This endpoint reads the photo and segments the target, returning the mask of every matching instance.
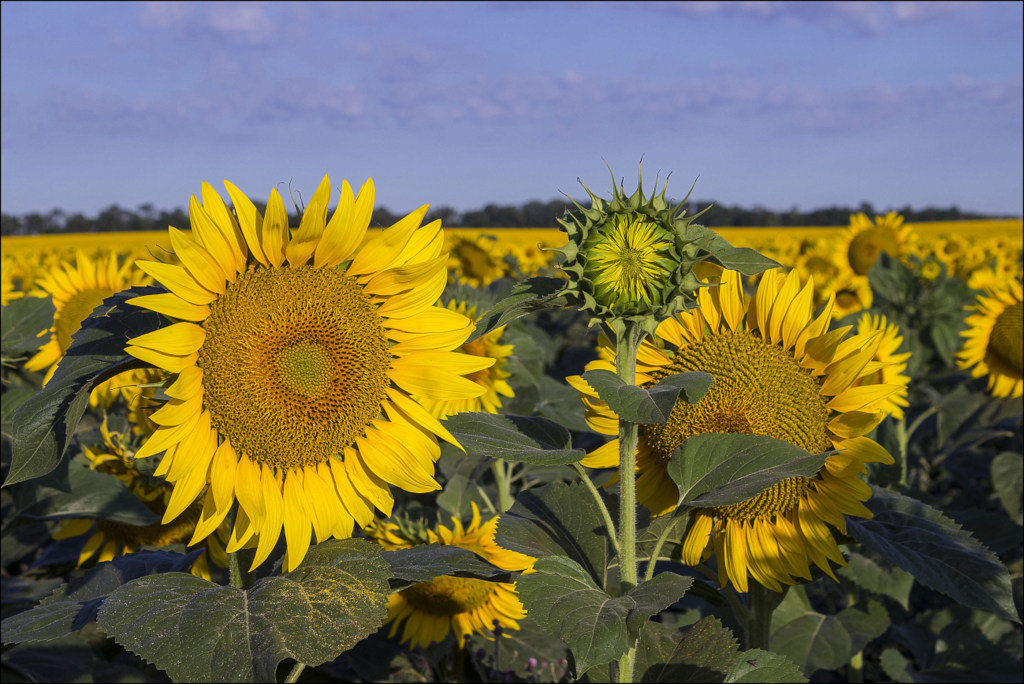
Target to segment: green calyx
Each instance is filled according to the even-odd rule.
[[[599,197],[581,183],[591,198],[590,209],[575,203],[579,216],[569,212],[558,222],[568,234],[568,243],[559,250],[564,258],[561,267],[570,278],[566,293],[577,307],[590,313],[590,324],[604,323],[615,329],[627,321],[634,322],[651,333],[660,321],[694,304],[696,289],[704,284],[692,272],[692,266],[710,255],[697,244],[697,231],[692,231],[688,240],[688,229],[699,214],[687,218],[684,207],[689,195],[673,207],[666,199],[667,180],[661,191],[648,197],[644,195],[641,175],[636,191],[628,197],[621,185],[615,188],[613,175],[613,195],[610,201]]]

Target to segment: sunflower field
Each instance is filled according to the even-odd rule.
[[[1022,681],[1022,236],[1020,220],[906,224],[900,215],[852,215],[848,228],[710,229],[666,199],[667,187],[593,193],[555,225],[529,230],[446,230],[421,207],[388,227],[370,225],[377,192],[371,179],[358,188],[325,178],[305,204],[290,211],[275,189],[261,211],[245,192],[225,180],[225,196],[205,182],[189,203],[189,224],[163,232],[3,238],[2,277],[2,669],[4,681],[591,681],[848,682]]]

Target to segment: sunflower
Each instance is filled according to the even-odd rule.
[[[420,582],[389,596],[386,623],[392,624],[389,636],[394,636],[402,626],[402,642],[425,647],[434,642],[441,642],[452,631],[460,647],[464,646],[466,637],[474,633],[486,636],[497,624],[504,629],[519,629],[518,622],[526,615],[516,593],[514,583],[493,582],[482,579],[439,576],[428,582]],[[498,515],[483,524],[477,506],[473,503],[472,521],[466,527],[454,516],[452,529],[439,524],[436,530],[428,530],[426,543],[435,543],[468,549],[497,567],[510,571],[528,570],[536,559],[498,547],[494,540]],[[367,529],[368,536],[389,549],[409,547],[423,542],[409,536],[403,537],[399,525],[379,522]]]
[[[676,403],[668,423],[639,426],[637,498],[657,516],[674,509],[679,494],[666,469],[674,449],[690,436],[703,433],[762,434],[787,441],[815,454],[835,449],[815,478],[792,477],[741,503],[694,511],[684,546],[684,561],[694,565],[715,552],[722,586],[729,580],[740,591],[747,591],[748,577],[777,591],[797,577],[810,579],[809,562],[834,577],[828,561],[845,564],[826,522],[844,533],[845,515],[872,516],[862,502],[870,498],[870,488],[857,477],[867,461],[892,462],[892,457],[866,435],[883,417],[882,404],[901,387],[875,383],[869,376],[882,367],[871,363],[882,343],[883,333],[858,334],[843,343],[850,326],[828,333],[834,296],[816,318],[812,313],[813,281],[801,287],[795,270],[784,277],[778,269],[764,273],[752,301],[745,301],[738,272],[726,271],[720,286],[700,289],[698,307],[661,322],[656,334],[660,347],[645,339],[638,352],[636,382],[645,387],[680,371],[707,371],[715,377],[711,388],[697,404]],[[591,428],[608,435],[618,434],[618,418],[580,376],[567,379],[581,393]],[[590,467],[615,467],[618,462],[619,441],[615,438],[580,461]],[[586,368],[614,369],[614,354],[609,352]]]
[[[884,216],[876,216],[874,223],[863,212],[851,216],[849,227],[837,253],[837,262],[848,267],[855,273],[862,276],[866,274],[882,251],[895,258],[904,256],[913,240],[913,234],[909,226],[903,226],[904,219],[896,212],[890,212]]]
[[[475,356],[494,359],[494,365],[475,372],[466,377],[484,388],[484,394],[478,397],[450,400],[441,400],[421,399],[421,403],[436,418],[443,419],[451,415],[464,412],[475,412],[498,413],[504,397],[514,397],[514,392],[506,380],[510,374],[503,367],[514,349],[513,345],[500,345],[500,340],[505,328],[501,326],[474,340],[461,345],[458,351]],[[453,300],[448,303],[447,308],[475,321],[476,307],[461,301]]]
[[[91,259],[85,252],[78,250],[74,264],[63,260],[36,282],[44,295],[50,295],[56,310],[50,338],[24,365],[28,371],[45,371],[44,385],[49,381],[81,324],[103,300],[117,292],[147,282],[145,275],[134,268],[131,260],[121,261],[119,254],[111,253]],[[121,395],[130,398],[120,389],[131,387],[142,379],[136,371],[128,371],[111,378],[95,388],[90,395],[90,407],[108,407]]]
[[[189,207],[192,236],[170,227],[170,240],[181,266],[141,260],[137,265],[171,290],[129,301],[181,321],[130,340],[126,352],[171,374],[167,403],[150,416],[159,427],[137,452],[139,458],[166,452],[156,471],[175,486],[163,521],[173,520],[203,494],[202,515],[194,542],[214,529],[239,501],[228,552],[255,544],[254,568],[266,560],[283,531],[287,544],[285,571],[297,568],[309,547],[311,531],[319,540],[350,537],[354,524],[369,524],[375,508],[389,515],[393,504],[389,484],[416,493],[440,489],[433,476],[439,438],[456,441],[410,394],[437,401],[479,397],[486,388],[461,376],[491,367],[495,360],[454,352],[474,328],[471,319],[435,304],[447,282],[440,220],[421,227],[427,205],[366,239],[375,194],[369,179],[357,196],[343,180],[339,206],[327,222],[331,183],[326,175],[304,210],[298,229],[290,230],[285,205],[276,189],[270,193],[265,216],[232,184],[225,182],[234,205],[234,215],[209,183],[202,186],[202,205],[193,195]]]
[[[189,542],[200,519],[201,506],[193,503],[178,519],[166,524],[135,525],[100,519],[78,518],[64,520],[53,536],[58,540],[87,535],[87,540],[79,555],[78,568],[94,557],[99,563],[132,553],[144,546],[162,547],[172,544]],[[100,427],[104,442],[101,448],[85,447],[84,452],[91,468],[117,478],[154,514],[163,515],[171,497],[171,487],[161,480],[143,475],[134,465],[132,451],[127,447],[123,436],[109,430],[105,419]],[[227,567],[227,557],[223,548],[228,539],[229,527],[222,523],[204,540],[204,548],[191,567],[191,574],[210,580],[210,561],[222,568]]]
[[[850,314],[872,307],[873,295],[868,278],[851,273],[845,273],[834,279],[827,282],[823,289],[826,298],[834,294],[832,313],[834,319],[839,320]]]
[[[854,381],[853,387],[871,384],[878,384],[896,386],[900,388],[877,405],[879,409],[897,419],[903,419],[903,408],[910,406],[907,399],[909,378],[906,374],[907,360],[912,356],[910,352],[896,353],[904,340],[896,323],[889,323],[884,315],[874,315],[864,312],[858,321],[856,331],[858,336],[866,336],[876,331],[882,331],[882,338],[876,353],[864,369],[863,376]],[[845,356],[853,348],[856,338],[841,343],[836,355]]]
[[[1022,286],[1019,281],[1013,281],[1002,287],[985,290],[987,294],[979,295],[975,308],[977,312],[966,319],[969,328],[960,334],[965,338],[964,346],[958,353],[958,365],[964,369],[970,368],[972,377],[988,376],[988,389],[994,397],[1021,397],[1024,386],[1024,365],[1022,361]]]
[[[449,251],[448,266],[453,272],[453,282],[465,284],[475,287],[485,286],[500,278],[510,276],[511,272],[509,264],[504,260],[502,252],[495,238],[489,235],[482,234],[471,237],[454,236],[448,245]]]

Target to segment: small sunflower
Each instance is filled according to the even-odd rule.
[[[834,294],[834,301],[832,309],[832,315],[835,320],[843,319],[848,315],[871,307],[873,303],[873,295],[868,278],[847,272],[832,280],[827,282],[823,288],[826,298]]]
[[[972,377],[988,376],[988,389],[994,397],[1021,397],[1024,386],[1024,364],[1022,360],[1022,286],[1019,281],[1013,281],[1000,288],[987,289],[986,294],[980,295],[974,308],[977,312],[966,319],[969,328],[960,334],[965,338],[964,346],[958,354],[958,365],[964,369],[970,368]]]
[[[177,543],[189,543],[200,519],[201,507],[197,501],[173,522],[135,525],[100,519],[77,518],[65,520],[53,535],[57,540],[88,535],[88,539],[80,553],[77,565],[81,566],[94,557],[99,563],[132,553],[145,546],[161,547]],[[92,469],[108,474],[117,479],[154,514],[162,515],[166,509],[172,494],[170,485],[161,480],[143,475],[134,465],[132,450],[127,447],[123,436],[109,430],[105,419],[100,427],[104,442],[102,448],[85,447],[84,452]],[[222,568],[227,567],[227,557],[223,546],[228,542],[229,527],[222,523],[204,540],[204,548],[191,567],[191,574],[210,580],[210,561]]]
[[[889,323],[884,315],[874,315],[864,312],[858,321],[856,331],[857,336],[867,336],[876,331],[882,331],[882,338],[876,353],[864,369],[863,376],[854,381],[853,386],[876,384],[899,386],[898,390],[878,404],[879,409],[897,419],[903,419],[903,409],[910,405],[907,399],[909,378],[906,374],[907,360],[911,357],[911,352],[897,353],[903,338],[896,323]],[[841,344],[837,352],[838,357],[844,356],[853,348],[856,338],[852,338]]]
[[[816,318],[812,314],[813,281],[801,287],[795,270],[784,277],[778,269],[765,272],[751,301],[744,298],[739,273],[726,270],[720,285],[699,290],[699,307],[662,321],[655,333],[661,347],[646,339],[638,350],[636,383],[646,387],[674,373],[703,370],[715,376],[712,386],[698,404],[677,403],[667,424],[640,425],[637,453],[637,498],[657,516],[674,509],[678,498],[677,487],[667,475],[667,465],[675,449],[690,436],[705,433],[761,434],[787,441],[813,453],[837,449],[814,478],[791,477],[751,499],[732,505],[696,510],[684,546],[684,560],[691,565],[716,552],[721,585],[730,580],[739,591],[747,591],[748,577],[776,591],[796,577],[810,579],[809,562],[831,575],[830,561],[846,564],[826,524],[845,532],[845,514],[872,517],[862,502],[870,498],[870,488],[858,478],[869,461],[892,463],[891,455],[865,435],[884,417],[881,407],[901,386],[875,383],[868,377],[882,368],[872,363],[882,342],[882,331],[856,335],[842,343],[850,327],[828,332],[834,297]],[[567,379],[581,394],[590,427],[602,434],[618,435],[618,417],[580,376]],[[588,467],[615,467],[618,463],[619,440],[615,438],[580,461]],[[614,352],[609,350],[586,368],[614,370]]]
[[[474,340],[461,345],[457,351],[474,356],[494,359],[493,365],[465,376],[485,389],[484,394],[478,397],[450,400],[421,399],[421,403],[436,418],[443,419],[451,415],[466,412],[475,412],[498,413],[504,397],[514,397],[514,392],[506,380],[511,374],[504,369],[506,362],[513,352],[514,346],[500,344],[500,339],[506,328],[501,326]],[[447,305],[448,309],[465,316],[470,320],[475,320],[477,308],[465,302],[452,299]]]
[[[848,267],[856,274],[862,276],[866,275],[880,253],[885,252],[895,258],[903,257],[913,240],[913,234],[909,226],[903,226],[904,219],[896,212],[890,212],[884,216],[876,216],[874,223],[863,212],[851,216],[849,227],[837,253],[837,262]]]
[[[386,622],[392,624],[389,636],[393,636],[402,628],[402,642],[425,647],[434,642],[441,642],[449,633],[453,633],[460,647],[464,646],[466,637],[472,634],[486,635],[494,629],[495,623],[504,629],[519,629],[518,623],[526,614],[517,596],[514,583],[493,582],[479,579],[439,576],[428,582],[419,582],[389,597]],[[452,529],[439,524],[436,530],[428,530],[426,543],[435,543],[468,549],[499,568],[510,571],[528,570],[536,559],[498,547],[494,540],[498,515],[483,523],[478,509],[474,502],[472,520],[466,527],[454,516]],[[399,527],[392,523],[376,523],[366,534],[388,549],[411,547],[423,541],[402,536]]]
[[[49,381],[71,343],[73,334],[78,331],[82,323],[103,300],[117,292],[146,282],[148,278],[133,267],[132,260],[122,261],[116,252],[92,259],[84,251],[77,251],[74,264],[63,260],[37,281],[38,287],[46,294],[51,295],[56,310],[50,338],[24,365],[28,371],[45,371],[44,385]],[[129,371],[109,379],[95,388],[90,395],[90,406],[108,407],[123,393],[119,389],[133,386],[142,380],[137,371]]]
[[[483,287],[498,279],[512,275],[509,265],[505,260],[495,237],[481,233],[473,237],[459,236],[452,237],[448,245],[449,250],[448,267],[453,273],[453,282],[469,285],[473,287]]]
[[[255,544],[254,568],[265,561],[283,532],[287,541],[286,571],[300,565],[311,539],[344,538],[371,521],[374,507],[389,515],[393,504],[390,484],[415,493],[440,489],[433,477],[439,437],[455,443],[454,437],[410,395],[438,401],[479,397],[486,389],[463,376],[490,367],[495,360],[454,352],[473,328],[470,319],[436,304],[447,278],[440,220],[421,227],[426,205],[365,240],[374,200],[373,182],[368,180],[357,196],[343,180],[340,204],[328,222],[330,182],[326,175],[304,210],[299,227],[290,231],[284,202],[276,189],[271,192],[264,216],[236,186],[225,182],[234,205],[234,215],[212,187],[203,183],[202,204],[193,196],[189,207],[192,235],[170,228],[170,239],[181,266],[140,260],[137,265],[167,286],[170,292],[136,298],[129,302],[182,321],[130,340],[126,352],[171,374],[167,403],[150,417],[159,427],[136,454],[140,458],[166,451],[156,471],[175,486],[164,520],[174,520],[205,491],[198,541],[240,503],[227,552]]]

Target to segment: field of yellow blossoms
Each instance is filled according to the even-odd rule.
[[[369,225],[377,191],[370,180],[359,189],[326,178],[296,217],[273,190],[262,211],[234,184],[219,192],[207,183],[189,205],[190,224],[163,231],[2,238],[3,370],[3,681],[899,681],[1022,681],[1022,223],[1020,219],[909,224],[898,214],[851,216],[848,227],[715,229],[702,227],[656,194],[597,196],[555,225],[529,229],[446,229],[421,207],[390,227]]]

